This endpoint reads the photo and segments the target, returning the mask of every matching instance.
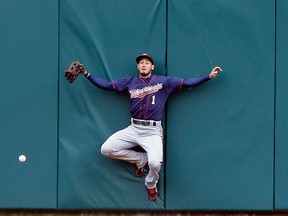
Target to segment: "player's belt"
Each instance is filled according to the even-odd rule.
[[[133,119],[132,117],[132,121],[134,124],[146,126],[156,126],[160,124],[162,123],[160,121],[146,120],[141,120]]]

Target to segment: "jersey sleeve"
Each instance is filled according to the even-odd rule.
[[[126,90],[129,82],[130,78],[124,78],[119,80],[111,81],[107,81],[103,79],[96,77],[91,74],[86,78],[93,84],[93,85],[99,88],[104,90],[115,91],[120,92]]]
[[[179,78],[175,77],[166,77],[166,90],[171,93],[171,92],[180,91],[181,91],[181,90],[183,86],[184,79]]]

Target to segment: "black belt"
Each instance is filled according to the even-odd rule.
[[[155,126],[158,124],[154,121],[150,121],[140,120],[133,119],[133,123],[138,125],[149,126]]]

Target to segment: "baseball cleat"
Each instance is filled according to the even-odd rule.
[[[137,168],[136,172],[136,176],[139,177],[144,176],[146,172],[147,166],[148,168],[148,163],[147,163],[141,168]]]
[[[157,188],[151,188],[153,189],[148,189],[148,195],[150,200],[152,201],[156,200],[157,196],[158,198],[158,193]]]

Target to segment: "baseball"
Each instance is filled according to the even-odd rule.
[[[26,161],[26,156],[24,155],[20,155],[19,157],[19,161],[22,163]]]

